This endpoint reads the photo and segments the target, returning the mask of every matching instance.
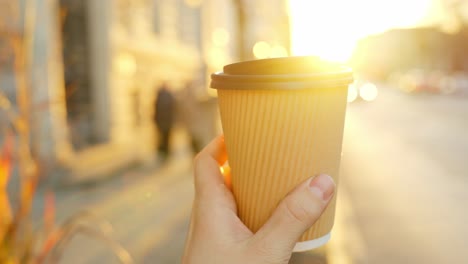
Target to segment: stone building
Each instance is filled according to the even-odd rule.
[[[202,63],[200,53],[201,41],[199,31],[201,20],[201,12],[199,7],[189,5],[183,1],[117,0],[92,1],[60,0],[59,7],[64,16],[62,23],[63,54],[66,92],[70,93],[66,100],[68,137],[71,153],[65,161],[66,166],[80,179],[87,178],[110,171],[134,162],[143,162],[153,159],[157,138],[153,121],[155,94],[158,87],[165,81],[175,90],[199,74]]]
[[[34,152],[43,164],[51,168],[63,167],[71,173],[61,177],[60,181],[88,180],[98,175],[112,171],[135,162],[147,162],[154,158],[157,139],[153,121],[155,96],[158,88],[164,81],[176,92],[189,81],[197,80],[197,95],[203,99],[202,106],[205,116],[205,139],[216,135],[216,102],[207,93],[207,72],[230,61],[229,40],[232,36],[228,28],[232,23],[229,15],[219,17],[220,12],[230,12],[226,1],[166,0],[54,0],[35,0],[31,1],[17,0],[17,6],[34,14],[37,20],[33,27],[31,52],[32,56],[30,97],[32,106],[40,103],[41,109],[32,113],[32,135]],[[14,94],[14,88],[9,88],[10,92]]]
[[[252,51],[254,44],[261,41],[289,49],[288,23],[284,0],[275,1],[278,5],[268,1],[214,0],[17,0],[18,5],[36,17],[32,30],[31,105],[41,104],[40,110],[32,112],[32,135],[34,152],[46,167],[54,168],[61,167],[70,172],[67,176],[60,175],[58,181],[90,180],[99,175],[113,171],[136,162],[146,162],[154,159],[157,140],[153,120],[155,94],[162,83],[168,83],[175,93],[190,81],[198,83],[194,88],[204,116],[202,144],[206,144],[219,130],[216,100],[208,86],[210,73],[220,70],[223,65],[237,61],[240,55],[238,41],[240,34],[244,34],[246,58],[254,58]],[[239,28],[238,4],[242,4],[244,15],[248,18],[245,28]]]

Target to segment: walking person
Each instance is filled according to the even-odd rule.
[[[159,138],[158,152],[163,160],[167,159],[170,149],[169,145],[170,141],[171,130],[173,126],[174,122],[175,114],[175,99],[165,82],[159,89],[157,95],[155,106],[155,122],[158,130]]]
[[[204,144],[203,140],[203,136],[206,125],[205,125],[207,117],[204,117],[203,114],[201,103],[198,99],[195,91],[196,87],[194,81],[189,81],[186,85],[183,90],[179,94],[179,107],[178,107],[181,120],[190,138],[190,146],[192,151],[194,155],[201,151]]]

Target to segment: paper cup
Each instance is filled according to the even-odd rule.
[[[281,200],[300,183],[313,176],[322,173],[330,174],[337,184],[338,179],[345,114],[347,102],[347,87],[352,81],[352,73],[350,69],[339,65],[327,64],[311,57],[289,57],[245,62],[224,66],[224,72],[212,74],[211,87],[217,89],[219,106],[231,172],[233,192],[237,203],[239,216],[246,226],[255,232],[267,221]],[[294,250],[301,251],[312,249],[322,245],[328,241],[333,224],[336,195],[321,217],[300,239]]]

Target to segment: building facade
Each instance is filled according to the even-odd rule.
[[[86,65],[81,64],[88,82],[87,86],[70,87],[68,71],[81,65],[67,64],[67,58],[76,56],[76,52],[67,53],[65,46],[63,52],[65,75],[66,91],[70,90],[71,96],[67,98],[67,114],[68,140],[71,145],[72,154],[64,161],[66,165],[79,180],[94,177],[134,162],[144,162],[153,160],[157,139],[153,121],[155,96],[158,88],[164,82],[175,90],[183,86],[185,82],[197,77],[201,64],[199,35],[197,31],[200,24],[200,9],[196,6],[188,6],[183,0],[177,1],[124,0],[84,1],[61,0],[59,4],[61,11],[66,13],[81,12],[77,16],[82,18],[81,25],[74,28],[85,28],[78,32],[67,29],[63,30],[63,43],[66,44],[67,35],[83,33],[81,48],[84,54]],[[74,105],[83,106],[73,110],[73,88],[77,91],[88,92],[87,96],[78,97]],[[69,115],[74,111],[78,111],[78,115]],[[64,25],[66,26],[67,13]]]
[[[219,132],[216,101],[212,90],[208,89],[210,73],[220,70],[225,65],[239,60],[240,54],[249,54],[243,58],[254,58],[253,48],[258,41],[268,42],[273,47],[283,47],[287,54],[289,48],[288,23],[284,0],[278,0],[279,4],[275,5],[268,1],[214,0],[17,0],[18,6],[24,10],[23,14],[34,14],[36,20],[31,29],[32,36],[30,77],[31,106],[41,105],[40,111],[32,111],[32,137],[34,152],[41,162],[51,168],[62,167],[69,171],[69,176],[60,175],[59,181],[89,180],[93,178],[136,162],[151,162],[154,158],[158,139],[153,122],[155,96],[158,88],[165,82],[176,93],[189,82],[195,82],[195,95],[200,103],[204,118],[199,127],[203,128],[201,144],[205,144]],[[239,26],[239,11],[247,20],[243,27]],[[244,40],[243,45],[239,45],[238,39]]]
[[[33,1],[18,1],[18,7],[23,8],[23,13],[33,12],[37,19],[31,34],[33,39],[30,90],[31,106],[41,104],[41,109],[32,113],[32,136],[34,152],[40,161],[48,167],[64,167],[70,174],[59,181],[87,180],[135,162],[145,162],[153,160],[158,139],[154,127],[154,103],[157,89],[165,82],[176,92],[190,81],[199,80],[200,86],[205,87],[205,74],[207,67],[203,59],[202,15],[207,12],[201,2],[178,0],[104,0],[100,1],[58,0],[54,1],[37,0]],[[212,114],[214,107],[208,107],[207,111]],[[207,131],[212,134],[217,132]]]

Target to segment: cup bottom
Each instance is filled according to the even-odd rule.
[[[311,250],[322,246],[327,243],[330,239],[331,237],[331,233],[329,233],[319,238],[311,240],[299,242],[297,242],[293,250],[293,252],[301,252]]]

